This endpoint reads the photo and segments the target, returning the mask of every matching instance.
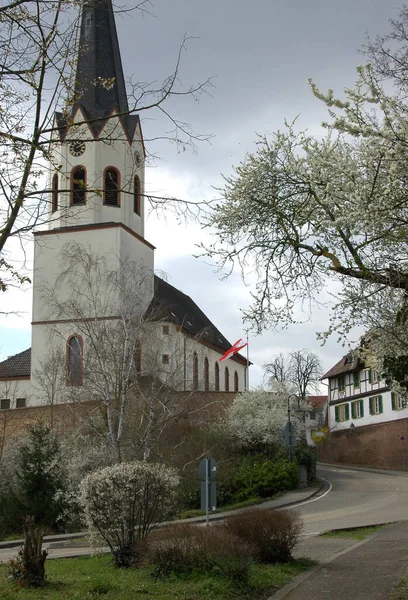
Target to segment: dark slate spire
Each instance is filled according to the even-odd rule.
[[[114,109],[122,113],[128,112],[128,103],[117,35],[112,4],[111,0],[84,0],[82,14],[75,83],[75,98],[72,111],[81,106],[88,120],[98,119],[89,124],[96,136],[102,128],[106,119]],[[127,119],[125,116],[124,120],[129,138],[133,137],[135,117]]]

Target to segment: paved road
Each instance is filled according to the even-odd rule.
[[[305,521],[304,534],[308,535],[338,528],[352,527],[408,520],[408,473],[396,472],[381,473],[358,471],[332,467],[319,467],[318,472],[319,476],[331,483],[331,489],[326,495],[315,498],[296,508]]]

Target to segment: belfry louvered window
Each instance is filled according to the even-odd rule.
[[[141,213],[141,183],[139,177],[136,175],[134,178],[134,212],[138,215],[142,214]]]
[[[56,172],[53,176],[52,181],[51,193],[52,199],[52,211],[53,213],[57,211],[58,209],[58,175]]]
[[[86,171],[83,166],[79,166],[73,168],[71,172],[71,205],[84,205],[86,202]]]
[[[104,204],[111,206],[119,206],[119,190],[120,182],[119,171],[114,168],[110,167],[105,170],[104,177]]]

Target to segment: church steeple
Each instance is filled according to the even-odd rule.
[[[128,113],[128,103],[117,35],[112,4],[111,0],[84,0],[82,11],[74,92],[75,92],[72,114],[81,107],[92,131],[97,136],[114,110],[119,113]],[[135,117],[129,119],[125,116],[123,120],[130,140],[134,132]]]

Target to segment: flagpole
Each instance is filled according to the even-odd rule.
[[[247,375],[246,380],[246,388],[248,392],[249,390],[249,329],[246,330],[247,352],[247,362],[246,371]]]

